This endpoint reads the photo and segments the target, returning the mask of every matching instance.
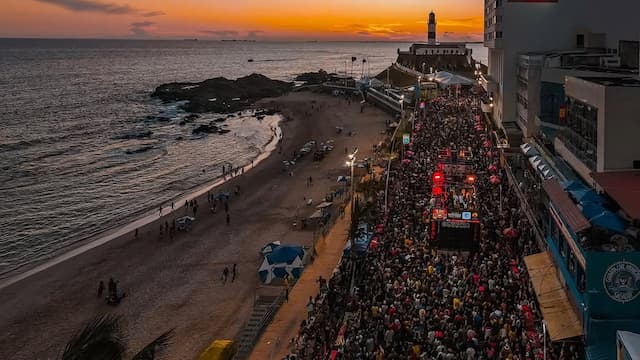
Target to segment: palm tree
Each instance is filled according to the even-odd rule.
[[[109,315],[100,315],[87,322],[83,328],[69,340],[62,355],[61,360],[122,360],[127,349],[126,342],[126,336],[120,326],[120,318]],[[169,344],[174,331],[172,329],[164,333],[147,345],[139,352],[133,356],[131,360],[154,360]]]

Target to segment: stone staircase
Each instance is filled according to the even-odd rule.
[[[254,308],[251,316],[236,340],[238,346],[238,350],[233,360],[243,360],[248,358],[253,348],[263,331],[270,323],[279,307],[281,306],[284,300],[284,295],[281,294],[276,296],[259,296],[254,303]]]

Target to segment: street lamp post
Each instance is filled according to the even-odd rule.
[[[358,148],[356,148],[353,153],[352,153],[348,156],[349,160],[347,163],[350,167],[351,184],[350,188],[351,196],[351,207],[352,215],[353,217],[354,203],[355,190],[354,177],[354,167],[356,160],[356,156],[358,152]]]

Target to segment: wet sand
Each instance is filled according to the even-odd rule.
[[[316,205],[336,184],[336,174],[348,175],[343,148],[358,146],[362,157],[380,138],[386,122],[391,116],[369,106],[362,115],[358,101],[349,104],[343,99],[304,92],[291,94],[275,100],[287,120],[279,123],[283,133],[282,154],[276,152],[252,169],[221,186],[221,190],[232,192],[236,185],[240,187],[240,194],[229,201],[231,225],[226,225],[224,210],[209,214],[206,195],[198,197],[199,209],[193,231],[179,234],[171,241],[158,239],[159,223],[184,213],[179,211],[140,229],[140,239],[134,241],[132,233],[117,238],[0,290],[0,359],[57,359],[69,337],[94,315],[107,313],[121,316],[123,327],[129,336],[129,350],[133,353],[164,331],[175,327],[175,336],[166,359],[195,359],[213,338],[235,338],[249,316],[259,284],[257,274],[260,258],[257,251],[266,243],[277,240],[287,243],[311,245],[313,233],[309,231],[296,231],[291,224],[296,213],[309,216],[316,208],[305,206],[303,198],[313,198]],[[293,167],[293,177],[283,171],[282,161],[291,159],[293,152],[310,140],[320,141],[335,139],[335,149],[322,161],[313,163],[311,155],[306,157]],[[118,287],[127,294],[121,305],[113,308],[97,297],[97,283],[112,276],[120,282]],[[239,275],[235,282],[223,285],[219,278],[225,266],[230,267],[237,262]],[[339,135],[335,133],[335,126],[344,126],[346,131]],[[313,176],[313,187],[306,187],[306,178]],[[352,137],[345,135],[350,128],[358,133]],[[310,109],[312,99],[321,111]]]

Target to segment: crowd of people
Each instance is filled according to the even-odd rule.
[[[318,296],[309,300],[307,319],[302,323],[298,335],[292,342],[290,359],[513,359],[530,360],[543,358],[543,334],[540,313],[523,257],[539,251],[515,196],[507,186],[500,186],[499,181],[505,181],[487,131],[479,122],[480,109],[475,95],[468,93],[461,96],[441,96],[427,103],[427,111],[417,113],[410,144],[401,149],[403,160],[390,169],[387,201],[383,192],[379,194],[369,222],[377,231],[367,252],[358,258],[344,257],[329,280],[321,282]],[[476,179],[472,189],[449,199],[465,207],[472,204],[479,209],[481,226],[478,248],[468,251],[447,251],[437,248],[427,217],[435,203],[432,192],[432,174],[437,170],[439,149],[464,150],[473,155],[470,165]],[[568,346],[547,348],[547,359],[578,359],[582,357],[579,349]],[[498,179],[489,182],[491,174]]]

